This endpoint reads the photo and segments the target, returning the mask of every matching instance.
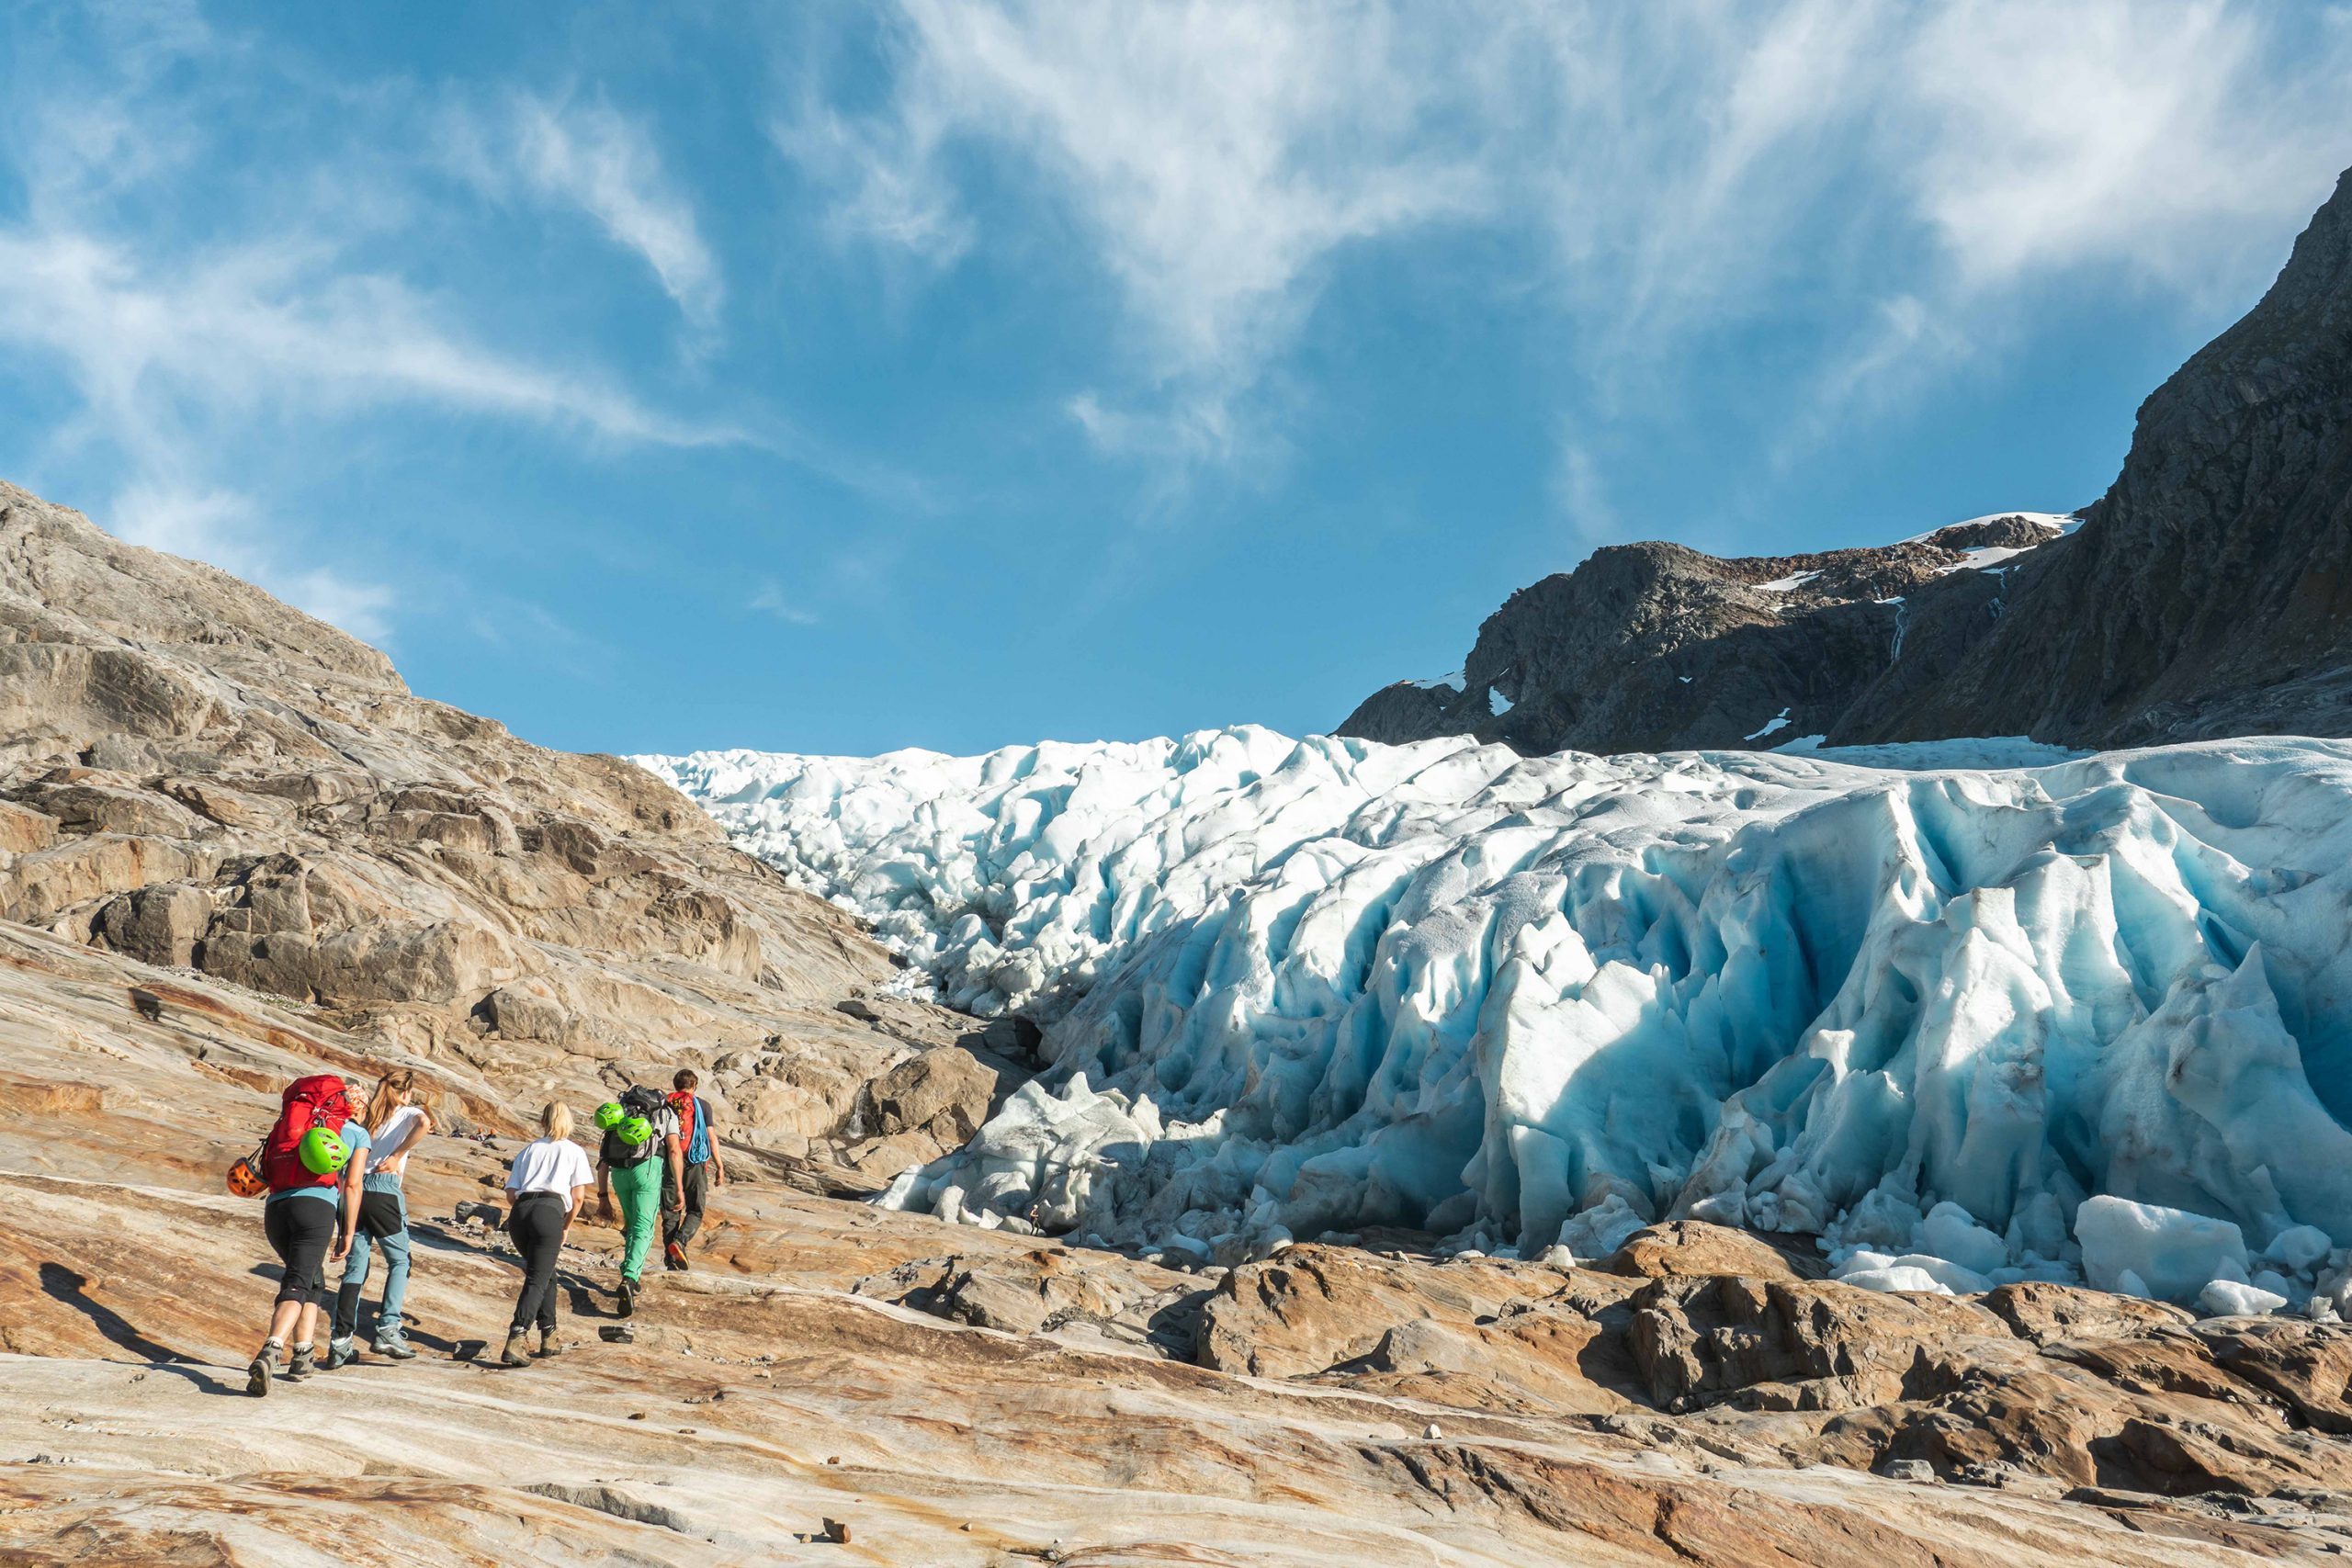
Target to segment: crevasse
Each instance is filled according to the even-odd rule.
[[[2191,1299],[2215,1280],[2301,1303],[2345,1266],[2352,1213],[2352,746],[2308,740],[2221,741],[2003,770],[1930,765],[1999,759],[1999,743],[1876,750],[1865,768],[1821,753],[1525,758],[1461,739],[1397,747],[1242,728],[1128,745],[1037,745],[960,760],[916,751],[862,761],[723,752],[640,760],[703,802],[746,847],[866,917],[956,1006],[1037,1017],[1057,1072],[1018,1094],[964,1150],[900,1181],[890,1201],[973,1223],[1075,1231],[1214,1255],[1385,1223],[1427,1227],[1487,1249],[1601,1251],[1643,1220],[1680,1214],[1820,1236],[1847,1276],[1892,1288],[1977,1289],[2002,1278],[2075,1278]]]

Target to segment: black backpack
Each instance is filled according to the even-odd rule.
[[[604,1163],[614,1168],[631,1168],[655,1156],[662,1148],[662,1138],[658,1135],[637,1146],[621,1140],[616,1128],[605,1131],[599,1156]],[[623,1091],[618,1100],[625,1118],[641,1115],[659,1125],[662,1113],[667,1109],[666,1098],[658,1090],[633,1085]]]

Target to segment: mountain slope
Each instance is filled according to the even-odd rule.
[[[1396,744],[1464,733],[1535,755],[1569,749],[1605,753],[1768,746],[1827,730],[1898,661],[1917,601],[1928,598],[1990,626],[2009,560],[2061,539],[2070,519],[2018,513],[1974,520],[1891,546],[1785,557],[1720,559],[1679,546],[1657,542],[1603,547],[1577,568],[1520,591],[1485,622],[1461,673],[1442,680],[1397,682],[1367,699],[1336,733]]]
[[[1868,694],[1832,732],[1833,742],[2017,732],[2073,744],[2114,745],[2252,733],[2352,734],[2352,172],[2300,237],[2281,276],[2250,313],[2196,355],[2143,404],[2123,470],[2073,540],[2023,566],[2001,622],[1947,664]]]
[[[528,1101],[562,1084],[588,1095],[620,1080],[663,1081],[679,1060],[704,1068],[737,1136],[793,1156],[850,1119],[861,1087],[909,1053],[909,1039],[954,1040],[965,1023],[909,1008],[896,1035],[840,1009],[893,975],[891,959],[842,912],[790,888],[674,792],[616,759],[552,752],[518,740],[498,724],[412,694],[382,654],[214,569],[115,542],[78,514],[0,484],[0,917],[141,961],[297,1003],[317,1022],[471,1072]]]
[[[2352,174],[2347,174],[2301,237],[2277,282],[2250,313],[2191,358],[2143,403],[2120,478],[2066,536],[1979,541],[2038,547],[2014,555],[1978,554],[1964,570],[1922,548],[1964,543],[1952,529],[1890,547],[1792,558],[1720,560],[1670,544],[1617,546],[1512,596],[1484,626],[1460,677],[1388,686],[1351,713],[1337,733],[1397,742],[1456,734],[1506,742],[1528,753],[1770,746],[1817,733],[1835,745],[2009,734],[2093,749],[2245,734],[2352,734]]]

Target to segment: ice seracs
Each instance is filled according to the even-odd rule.
[[[1968,1292],[2014,1279],[2077,1279],[2200,1306],[2216,1280],[2318,1313],[2352,1288],[2352,745],[2290,739],[2208,743],[2001,770],[1951,766],[2001,748],[1911,749],[1872,769],[1815,753],[1525,758],[1459,739],[1395,747],[1247,728],[1128,745],[1021,747],[967,760],[909,752],[864,761],[721,752],[647,761],[795,879],[860,909],[958,1006],[1037,1017],[1057,1073],[1021,1091],[961,1152],[901,1179],[889,1200],[968,1223],[1074,1232],[1230,1261],[1297,1237],[1389,1222],[1430,1227],[1476,1251],[1598,1256],[1643,1222],[1682,1214],[1819,1238],[1840,1276],[1878,1288]]]

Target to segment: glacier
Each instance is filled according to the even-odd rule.
[[[1526,756],[1454,737],[1400,747],[1246,727],[1136,743],[1036,744],[963,759],[911,750],[865,760],[728,751],[635,759],[701,802],[744,848],[864,917],[944,1001],[1038,1021],[1051,1071],[1018,1091],[962,1151],[900,1179],[885,1201],[964,1223],[1079,1235],[1220,1262],[1382,1224],[1435,1231],[1456,1251],[1597,1257],[1645,1222],[1680,1215],[1817,1238],[1839,1277],[1881,1288],[1970,1292],[2011,1280],[2086,1278],[2184,1303],[2352,1308],[2352,744],[2301,739],[2241,739],[2065,759],[1988,742],[1835,751]]]

